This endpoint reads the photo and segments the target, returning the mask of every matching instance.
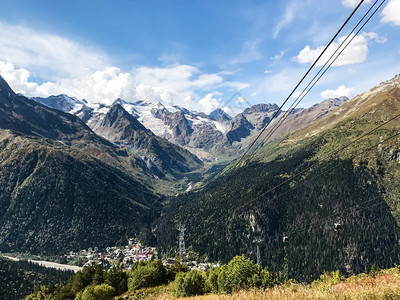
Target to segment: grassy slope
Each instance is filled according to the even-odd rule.
[[[250,290],[241,290],[231,295],[211,294],[200,296],[180,298],[176,298],[172,296],[172,285],[139,290],[139,291],[127,293],[124,299],[135,300],[143,299],[152,300],[170,300],[175,299],[190,300],[215,300],[219,299],[228,300],[273,300],[322,299],[326,300],[357,299],[367,299],[371,300],[376,299],[400,299],[400,276],[398,268],[394,268],[381,271],[374,276],[370,276],[364,273],[341,280],[328,276],[323,276],[318,280],[309,285],[305,285],[296,283],[289,283],[269,289],[265,290],[254,289]]]

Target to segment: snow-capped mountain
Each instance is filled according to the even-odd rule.
[[[112,105],[98,104],[94,104],[64,95],[59,95],[46,98],[35,97],[31,99],[46,105],[78,116],[92,128],[96,124],[107,114],[113,105],[118,104],[122,106],[126,111],[132,115],[142,124],[156,135],[166,139],[166,140],[184,147],[197,153],[199,151],[193,151],[194,148],[208,150],[221,141],[224,136],[229,130],[231,117],[221,110],[217,110],[208,115],[200,112],[191,111],[182,107],[165,105],[147,100],[141,100],[134,102],[128,102],[121,99],[116,99]]]
[[[85,100],[80,100],[74,97],[71,97],[64,94],[59,94],[61,95],[53,96],[55,95],[44,98],[36,97],[30,98],[45,105],[59,110],[73,114],[79,110],[86,105],[87,105],[87,101]]]
[[[211,161],[215,159],[209,152],[217,146],[219,152],[223,148],[229,152],[233,144],[239,145],[238,152],[245,145],[247,140],[257,134],[270,120],[279,108],[276,104],[257,104],[247,108],[236,116],[230,116],[220,108],[215,110],[208,115],[202,112],[191,111],[182,107],[165,105],[159,102],[153,102],[149,100],[142,100],[131,102],[120,99],[115,100],[113,105],[95,104],[64,95],[59,95],[46,98],[37,97],[32,99],[46,105],[75,115],[82,119],[90,128],[94,129],[114,105],[118,104],[154,134],[168,141],[183,147],[199,157],[204,161]],[[275,138],[306,125],[331,111],[348,99],[343,97],[341,98],[329,99],[306,109],[297,109],[290,114],[285,123],[274,135]]]

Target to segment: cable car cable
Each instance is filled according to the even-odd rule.
[[[292,104],[289,108],[283,115],[280,119],[275,119],[278,121],[272,126],[274,126],[271,130],[262,141],[262,142],[257,145],[255,149],[245,161],[249,161],[255,154],[267,141],[271,137],[287,118],[291,113],[300,103],[308,94],[311,90],[321,78],[330,68],[333,64],[359,33],[365,26],[380,8],[386,0],[383,0],[382,2],[375,10],[371,15],[357,31],[355,35],[353,35],[348,43],[344,47],[337,55],[336,54],[339,50],[342,46],[353,33],[362,21],[369,13],[379,0],[376,0],[374,4],[370,8],[364,15],[362,18],[352,30],[346,37],[335,51],[331,56],[325,63],[318,72]],[[336,55],[336,57],[328,64],[328,62]],[[324,71],[320,74],[323,69]],[[313,83],[314,79],[316,81]]]
[[[346,20],[332,38],[307,71],[293,89],[279,108],[274,114],[270,120],[263,128],[257,136],[256,138],[250,145],[245,152],[239,159],[233,168],[237,168],[243,159],[256,142],[261,136],[266,129],[267,129],[271,122],[277,115],[282,109],[283,107],[294,93],[300,85],[305,79],[329,47],[344,28],[359,8],[362,4],[363,4],[364,0],[361,0]]]

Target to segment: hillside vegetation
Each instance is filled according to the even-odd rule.
[[[154,243],[150,230],[150,224],[156,217],[160,209],[159,200],[144,187],[128,174],[79,151],[56,142],[42,138],[29,137],[2,130],[0,137],[0,251],[5,252],[29,252],[33,254],[58,254],[70,250],[76,251],[80,249],[94,246],[105,247],[125,242],[128,237],[136,236],[148,244]]]
[[[381,125],[400,114],[400,98],[399,77],[346,103],[337,110],[309,127],[280,140],[267,144],[244,166],[230,168],[200,191],[186,194],[171,201],[169,206],[164,209],[162,218],[156,222],[156,234],[160,247],[165,251],[175,248],[176,232],[171,230],[178,223],[186,224],[185,241],[202,255],[206,254],[213,260],[228,261],[230,257],[244,252],[255,260],[256,246],[253,242],[257,236],[264,240],[260,245],[262,263],[275,271],[283,270],[286,277],[309,282],[317,278],[323,271],[337,269],[348,276],[369,270],[373,263],[386,268],[399,261],[399,220],[400,203],[399,199],[400,179],[399,157],[400,141],[399,135],[400,119],[396,118],[354,143],[350,143],[377,126]],[[334,230],[334,224],[339,222],[344,229],[340,232]],[[288,236],[288,243],[283,242],[284,234]]]
[[[36,264],[25,261],[13,261],[0,257],[0,294],[2,300],[6,300],[21,299],[34,291],[34,285],[54,286],[57,284],[66,282],[73,273],[69,271],[64,271],[43,267]]]
[[[400,295],[400,272],[399,267],[383,270],[373,265],[368,274],[363,273],[346,278],[339,271],[325,272],[309,284],[301,284],[292,279],[282,282],[278,279],[278,275],[256,265],[244,256],[237,256],[226,265],[212,268],[206,271],[189,270],[185,265],[175,264],[170,267],[164,268],[160,261],[143,262],[133,265],[132,270],[126,271],[119,268],[104,269],[99,265],[95,267],[86,267],[70,278],[66,284],[50,289],[45,286],[37,286],[32,294],[26,297],[26,300],[49,299],[79,299],[83,300],[94,299],[125,299],[129,300],[150,299],[271,299],[398,299]]]

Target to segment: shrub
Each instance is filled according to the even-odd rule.
[[[179,260],[175,260],[174,264],[167,270],[167,276],[168,280],[173,281],[174,281],[177,274],[181,272],[188,272],[189,270],[188,266],[184,264],[181,264]]]
[[[115,290],[115,296],[120,295],[127,291],[128,290],[127,283],[127,273],[120,267],[113,267],[104,273],[104,282],[109,285],[113,287]]]
[[[206,290],[210,292],[231,293],[232,291],[244,288],[250,288],[254,287],[261,288],[270,288],[280,283],[277,276],[266,268],[262,270],[259,266],[255,264],[249,259],[242,255],[234,257],[228,264],[220,268],[210,269],[207,274],[206,286]]]
[[[220,272],[220,268],[218,267],[210,269],[209,269],[207,273],[207,277],[205,283],[205,288],[207,292],[216,293],[218,293],[219,290],[218,285],[218,276]]]
[[[102,283],[104,284],[98,285],[87,286],[81,295],[81,300],[112,300],[115,294],[115,290],[112,286]],[[77,295],[77,299],[79,296]]]
[[[160,285],[167,283],[166,270],[159,259],[154,261],[150,261],[144,264],[140,264],[133,270],[128,273],[128,290],[136,290],[145,287],[152,287]]]
[[[204,294],[205,290],[205,281],[203,277],[199,271],[195,270],[191,270],[190,272],[186,273],[178,273],[178,274],[174,283],[174,296],[180,297],[198,295]]]
[[[276,285],[280,284],[280,282],[278,278],[275,274],[271,272],[266,268],[264,268],[261,272],[259,278],[260,276],[260,284],[258,287],[266,289],[267,288],[271,288],[275,286]]]
[[[232,291],[232,286],[230,282],[229,283],[228,270],[227,266],[223,265],[225,266],[222,266],[218,275],[217,281],[218,287],[218,291],[221,293],[231,293]]]
[[[340,282],[345,280],[345,278],[341,275],[339,271],[337,270],[338,271],[330,272],[323,272],[325,273],[321,275],[320,278],[311,283],[311,286],[314,287],[318,287],[322,288],[327,287],[338,284]]]

